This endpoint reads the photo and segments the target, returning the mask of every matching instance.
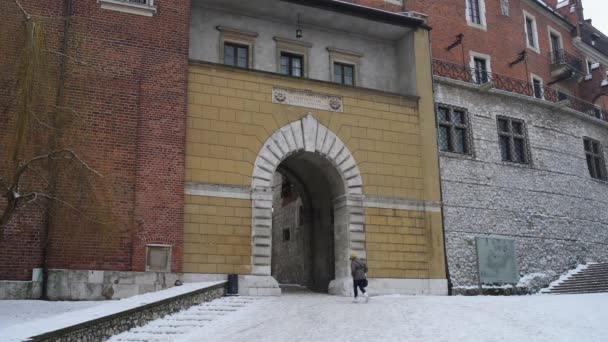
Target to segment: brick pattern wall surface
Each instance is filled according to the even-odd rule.
[[[366,208],[366,238],[368,265],[370,270],[367,276],[375,278],[399,278],[422,279],[429,278],[428,245],[425,217],[423,212],[389,209]]]
[[[186,196],[185,219],[185,227],[184,262],[183,271],[189,273],[198,273],[251,274],[251,232],[252,212],[250,200],[244,200],[197,196]]]
[[[276,130],[290,122],[296,121],[310,112],[324,125],[334,132],[344,141],[355,158],[362,174],[365,195],[395,197],[422,200],[423,174],[421,162],[421,146],[416,105],[414,100],[394,95],[342,87],[326,83],[306,80],[296,80],[281,76],[258,73],[247,73],[221,66],[192,65],[190,74],[187,143],[186,152],[186,181],[215,184],[250,186],[254,162],[263,144]],[[272,104],[272,86],[291,88],[304,88],[321,93],[344,96],[344,113],[334,113],[306,108]]]
[[[145,246],[151,242],[173,245],[172,271],[180,272],[182,265],[183,223],[183,192],[187,83],[188,33],[190,1],[155,1],[159,13],[149,17],[101,9],[96,1],[73,1],[69,33],[64,33],[65,1],[47,1],[43,7],[38,1],[20,1],[27,12],[44,17],[52,43],[50,48],[58,51],[65,36],[68,44],[66,68],[64,106],[77,113],[80,121],[64,137],[78,137],[78,140],[64,139],[94,168],[102,173],[107,186],[102,200],[108,211],[105,221],[111,224],[101,227],[60,206],[55,206],[50,215],[49,267],[57,268],[123,270],[143,271],[145,267]],[[24,250],[30,260],[28,267],[40,266],[40,243],[30,240],[11,240],[15,250]],[[58,192],[72,203],[81,203],[84,195],[74,186],[73,177],[65,176],[58,180]],[[5,262],[0,267],[0,279],[14,279],[16,266]],[[0,254],[15,261],[17,254],[9,254],[12,249],[0,248]],[[23,280],[28,271],[19,271]],[[32,229],[40,230],[46,227],[42,224]],[[2,40],[11,40],[15,37],[2,36]]]

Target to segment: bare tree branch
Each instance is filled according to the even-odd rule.
[[[18,0],[14,0],[14,1],[23,13],[28,21],[31,17],[31,15],[25,11],[25,10],[19,2]]]
[[[18,185],[21,177],[25,170],[29,169],[31,164],[43,160],[60,160],[58,159],[76,160],[91,172],[103,178],[103,175],[91,167],[85,162],[73,151],[69,149],[59,150],[53,151],[45,155],[38,156],[31,159],[21,164],[17,169],[14,180],[14,185]]]
[[[47,198],[47,199],[55,201],[67,207],[81,215],[84,218],[88,221],[105,225],[109,224],[107,223],[109,222],[105,222],[94,219],[85,215],[82,215],[82,211],[77,208],[71,204],[67,202],[56,197],[41,193],[32,193],[25,196],[33,195],[36,197],[40,197]]]
[[[41,125],[50,129],[56,130],[56,128],[40,120],[36,114],[32,111],[30,111],[30,113],[35,120]]]
[[[63,53],[57,51],[47,50],[43,50],[44,52],[56,54],[60,56],[64,57],[79,64],[84,65],[88,65],[87,63],[83,61],[73,57],[67,55]]]

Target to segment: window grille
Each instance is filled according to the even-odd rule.
[[[606,169],[601,146],[599,142],[593,139],[589,138],[584,138],[584,147],[586,155],[587,164],[589,171],[591,177],[595,179],[607,180]]]
[[[440,104],[437,108],[438,142],[439,148],[441,151],[468,155],[472,154],[471,141],[471,135],[468,114],[465,109],[457,108],[447,105]]]
[[[503,117],[497,117],[497,123],[499,142],[502,160],[504,161],[523,164],[530,164],[531,160],[525,125],[524,121],[519,119]]]

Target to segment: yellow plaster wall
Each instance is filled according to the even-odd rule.
[[[186,182],[242,186],[250,186],[254,162],[263,144],[277,129],[310,113],[339,137],[351,151],[361,172],[364,195],[437,202],[441,199],[428,35],[424,29],[415,32],[417,94],[421,99],[307,80],[295,79],[267,73],[239,70],[218,65],[191,63],[189,75],[189,96],[186,157]],[[422,278],[445,279],[445,264],[441,213],[366,208],[366,244],[371,277],[388,278]],[[187,196],[184,259],[184,272],[250,274],[251,242],[251,201]],[[307,90],[318,93],[340,96],[344,99],[344,113],[337,113],[272,103],[272,86]]]
[[[443,254],[443,235],[435,235],[432,226],[441,223],[441,215],[437,213],[427,213],[419,211],[413,211],[390,209],[366,208],[366,239],[367,255],[370,277],[379,278],[440,279],[445,278],[445,272]]]
[[[365,195],[394,197],[423,200],[423,165],[417,99],[305,80],[299,80],[257,72],[246,72],[215,65],[191,65],[190,70],[186,170],[186,181],[216,184],[250,186],[254,161],[264,142],[279,128],[304,116],[309,112],[321,123],[337,134],[353,154],[362,174]],[[336,113],[272,103],[272,86],[310,90],[314,92],[342,96],[344,100],[344,113]]]
[[[251,200],[229,199],[199,196],[186,196],[185,203],[184,254],[184,261],[183,270],[187,273],[194,273],[251,274],[251,229],[252,213]]]

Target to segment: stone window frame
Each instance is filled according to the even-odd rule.
[[[353,87],[361,86],[361,74],[360,70],[361,60],[364,56],[364,55],[360,53],[336,48],[332,47],[326,47],[329,54],[330,72],[331,82],[338,84],[335,78],[334,69],[335,63],[350,65],[354,66],[354,82]]]
[[[127,0],[97,0],[98,3],[100,3],[100,8],[103,9],[112,10],[120,12],[140,15],[152,17],[157,11],[157,7],[154,5],[155,0],[147,0],[145,4],[134,2]]]
[[[465,15],[467,24],[472,27],[480,29],[487,32],[486,8],[485,0],[465,0],[465,10],[466,8]],[[471,8],[471,1],[477,1],[479,10],[480,23],[476,23],[472,21],[471,14],[472,9]]]
[[[533,73],[530,73],[530,81],[532,85],[533,95],[534,98],[543,100],[545,99],[544,80],[539,76]],[[540,82],[540,97],[536,97],[536,90],[534,85],[536,80]]]
[[[583,139],[585,158],[587,165],[588,172],[592,179],[606,182],[608,181],[608,177],[605,160],[604,156],[603,147],[600,141],[589,137],[584,136]],[[593,170],[590,166],[589,161],[590,156],[595,163],[599,159],[600,166],[600,170],[595,170],[595,164]],[[593,144],[597,145],[597,153],[593,151]],[[588,143],[592,146],[590,152],[587,148]]]
[[[147,244],[146,247],[146,253],[145,268],[146,272],[171,272],[172,262],[172,245],[160,244]],[[151,267],[148,263],[149,255],[151,247],[154,248],[162,248],[167,249],[167,264],[165,268],[163,269],[155,269]]]
[[[501,161],[508,165],[512,165],[532,167],[533,165],[533,161],[529,139],[528,131],[526,121],[523,119],[500,115],[496,115],[496,127],[498,140],[497,142]],[[524,145],[524,156],[526,160],[523,162],[514,161],[512,157],[510,160],[503,159],[500,138],[506,135],[509,139],[509,148],[512,156],[514,155],[514,139],[523,139]],[[522,124],[523,134],[517,134],[513,132],[512,123],[517,122]],[[510,132],[504,132],[500,130],[499,120],[507,120]]]
[[[276,72],[281,74],[281,55],[284,53],[296,55],[302,57],[303,61],[302,65],[303,67],[302,78],[309,78],[309,71],[310,50],[314,44],[307,42],[301,41],[275,36],[273,38],[276,43]]]
[[[547,26],[550,52],[554,52],[553,41],[551,38],[552,34],[553,35],[557,36],[559,39],[560,48],[565,50],[564,44],[563,37],[562,33],[552,27],[552,26],[549,25]]]
[[[439,109],[441,107],[445,107],[449,109],[450,113],[456,110],[461,112],[464,114],[464,118],[465,124],[460,127],[465,129],[465,142],[468,148],[468,153],[463,153],[451,151],[447,151],[441,150],[438,142],[438,149],[440,154],[451,156],[457,156],[463,158],[474,158],[475,156],[474,142],[471,121],[471,116],[467,108],[447,104],[443,103],[437,103],[436,106],[437,137],[439,140],[439,127],[441,123],[438,117]],[[455,125],[450,122],[449,124],[444,124],[444,126],[449,125],[452,131],[453,131],[456,125]],[[454,137],[454,134],[451,134],[452,138]]]
[[[524,25],[526,47],[531,50],[537,53],[537,54],[541,54],[540,44],[538,30],[538,23],[535,16],[530,13],[524,9],[523,11]],[[532,23],[532,30],[533,28],[532,36],[534,40],[535,46],[531,45],[529,40],[528,23],[528,19],[531,19]]]
[[[481,59],[485,60],[486,64],[486,71],[488,79],[488,81],[491,81],[492,69],[491,57],[490,55],[477,52],[471,50],[470,53],[470,67],[473,73],[472,77],[476,84],[480,85],[484,83],[478,83],[476,75],[478,74],[475,72],[476,68],[475,59]]]
[[[219,59],[219,64],[224,64],[224,47],[225,43],[229,43],[246,46],[248,47],[248,69],[254,69],[254,61],[255,55],[254,51],[256,38],[258,37],[258,33],[219,25],[215,28],[220,32],[218,53]]]

